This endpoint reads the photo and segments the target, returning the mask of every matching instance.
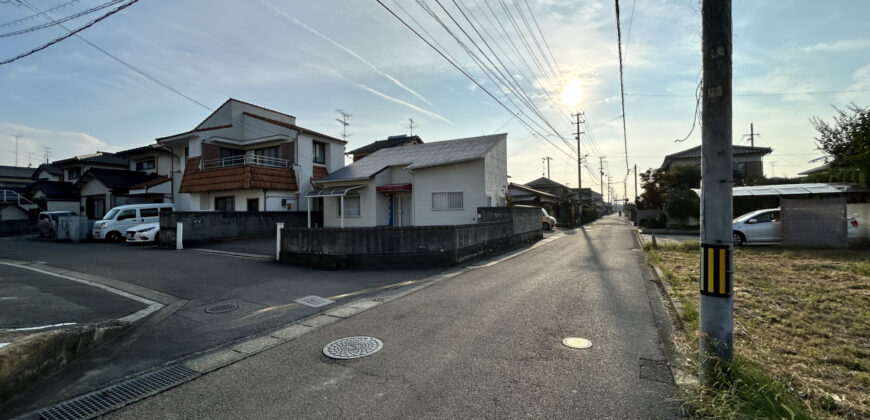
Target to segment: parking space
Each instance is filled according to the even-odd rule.
[[[94,286],[88,285],[25,268],[0,263],[0,330],[32,331],[47,328],[53,325],[68,325],[89,323],[121,318],[144,308],[144,304]]]

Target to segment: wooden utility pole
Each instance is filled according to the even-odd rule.
[[[700,378],[702,383],[710,384],[714,382],[721,362],[729,363],[733,361],[733,236],[732,229],[733,207],[732,195],[733,181],[732,120],[732,29],[731,0],[702,0],[702,52],[703,84],[702,133],[701,234],[699,346],[701,367]]]

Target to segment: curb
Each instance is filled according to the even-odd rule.
[[[669,318],[672,324],[682,331],[686,331],[682,318],[682,304],[673,297],[673,291],[671,287],[667,282],[663,280],[663,271],[658,267],[650,265],[646,253],[643,249],[644,243],[637,228],[632,231],[634,231],[637,243],[639,244],[644,255],[644,261],[653,282],[656,283],[659,294],[665,301],[669,307]],[[696,386],[699,383],[697,377],[689,374],[686,368],[686,363],[689,359],[686,355],[680,352],[669,335],[660,334],[660,340],[669,347],[669,351],[665,352],[672,375],[677,386],[684,388]]]

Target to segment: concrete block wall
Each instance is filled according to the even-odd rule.
[[[183,241],[185,245],[238,238],[275,235],[277,223],[285,223],[285,227],[307,227],[307,212],[274,211],[268,212],[248,212],[174,211],[160,214],[160,247],[174,248],[176,243],[177,223],[183,223]],[[322,213],[312,212],[312,224],[316,222],[322,224]]]
[[[334,228],[320,228],[314,229],[285,227],[282,231],[281,244],[281,261],[299,264],[331,268],[427,267],[453,265],[494,253],[524,243],[536,241],[543,237],[539,209],[479,208],[478,214],[487,220],[497,220],[463,225],[392,227]]]

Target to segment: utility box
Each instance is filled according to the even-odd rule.
[[[89,224],[86,216],[60,216],[57,221],[56,238],[58,240],[70,240],[74,242],[78,242],[86,239],[87,237]]]

